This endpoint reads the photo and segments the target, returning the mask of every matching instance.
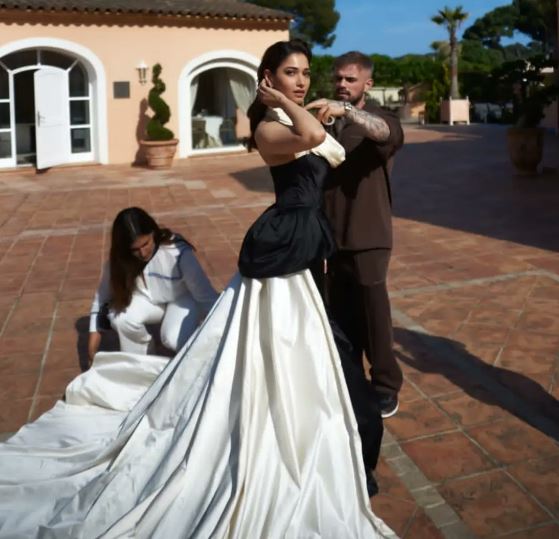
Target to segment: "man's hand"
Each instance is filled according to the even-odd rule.
[[[317,119],[325,125],[331,125],[337,117],[346,117],[348,121],[359,126],[365,136],[377,142],[385,142],[390,136],[390,129],[387,123],[381,117],[358,108],[352,107],[350,111],[346,111],[343,101],[336,101],[323,98],[313,101],[305,106],[306,110],[318,109]]]
[[[343,117],[346,113],[343,102],[322,98],[311,102],[305,106],[305,110],[319,109],[315,116],[320,122],[326,125],[331,125],[336,117]]]
[[[101,334],[98,332],[89,332],[88,348],[88,352],[89,364],[91,365],[93,361],[93,358],[97,352],[99,348],[101,341]]]

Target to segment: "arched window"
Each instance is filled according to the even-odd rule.
[[[257,68],[260,62],[258,58],[244,52],[232,49],[223,49],[209,52],[193,58],[183,68],[178,80],[179,130],[179,157],[186,157],[190,155],[218,152],[237,152],[249,135],[249,124],[246,112],[255,95]]]
[[[39,70],[47,68],[56,68],[52,72],[60,73],[66,80],[67,90],[61,98],[69,100],[64,118],[66,134],[68,151],[64,161],[73,162],[92,160],[92,119],[91,86],[86,70],[75,57],[60,51],[46,48],[21,49],[0,58],[0,164],[22,165],[35,163],[37,150],[35,142],[41,115],[35,110],[37,87],[34,74]]]
[[[253,77],[246,72],[229,67],[219,67],[206,70],[193,78],[190,88],[190,94],[192,106],[192,141],[193,149],[221,148],[229,146],[237,146],[249,137],[247,110],[255,96],[255,82]]]

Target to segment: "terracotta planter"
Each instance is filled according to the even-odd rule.
[[[537,168],[542,159],[545,129],[541,128],[520,128],[512,127],[507,130],[507,141],[510,158],[517,172],[523,175],[534,175],[538,173]]]
[[[165,169],[171,167],[173,158],[176,152],[176,148],[178,143],[178,138],[165,141],[159,141],[141,140],[140,143],[147,161],[147,166],[152,169]]]

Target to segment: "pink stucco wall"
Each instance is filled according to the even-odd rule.
[[[168,88],[164,96],[171,108],[172,116],[169,126],[178,135],[178,81],[180,73],[188,62],[205,53],[227,49],[232,49],[260,58],[264,50],[273,42],[289,38],[285,22],[258,28],[256,24],[247,21],[245,30],[239,27],[240,23],[228,24],[222,21],[219,28],[207,23],[196,27],[177,20],[174,25],[154,24],[152,19],[127,19],[121,24],[80,24],[85,20],[83,16],[73,24],[65,15],[64,24],[38,22],[36,14],[31,22],[6,23],[4,17],[0,17],[0,46],[26,38],[54,38],[68,40],[87,48],[97,56],[105,68],[108,124],[108,150],[110,163],[130,163],[134,160],[138,147],[136,134],[141,102],[147,95],[151,84],[140,85],[136,66],[143,60],[149,67],[158,62],[163,66],[163,78]],[[113,81],[130,81],[130,99],[113,99]]]

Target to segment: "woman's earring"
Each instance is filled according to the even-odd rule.
[[[334,124],[335,123],[335,119],[334,116],[329,116],[321,123],[326,126],[330,126]]]

